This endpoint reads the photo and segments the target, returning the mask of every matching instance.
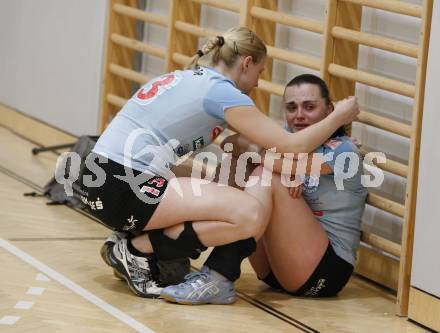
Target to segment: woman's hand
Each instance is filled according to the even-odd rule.
[[[293,199],[298,199],[300,198],[302,194],[304,189],[304,185],[302,184],[299,185],[295,187],[290,187],[288,188],[289,194]]]
[[[355,137],[351,137],[349,138],[352,143],[359,149],[362,147],[362,143],[356,138]]]
[[[303,181],[298,179],[295,175],[291,175],[289,176],[285,176],[289,182],[290,185],[287,188],[289,194],[293,199],[297,199],[301,197],[302,194],[304,189],[304,185]]]
[[[358,106],[357,99],[354,95],[344,99],[337,102],[335,106],[334,112],[331,113],[340,120],[341,124],[349,124],[356,119],[356,118],[360,111]]]

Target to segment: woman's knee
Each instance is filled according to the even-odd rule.
[[[264,207],[257,199],[250,197],[248,202],[244,203],[242,207],[239,212],[239,215],[237,227],[242,239],[252,237],[256,237],[264,226]]]

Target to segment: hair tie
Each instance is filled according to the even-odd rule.
[[[234,49],[235,54],[238,55],[239,55],[239,52],[238,47],[235,41],[233,41]]]
[[[203,51],[199,49],[197,52],[197,54],[200,58],[201,57],[204,55]]]
[[[223,36],[217,36],[217,42],[219,47],[222,47],[220,46],[224,45],[225,41]]]

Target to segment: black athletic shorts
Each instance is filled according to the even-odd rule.
[[[288,292],[294,296],[313,297],[332,297],[337,295],[347,283],[355,267],[337,255],[329,242],[329,244],[326,251],[318,265],[307,281],[295,292]],[[278,281],[272,271],[262,280],[267,284],[273,288],[286,291]]]
[[[133,189],[127,181],[115,177],[115,175],[122,176],[126,176],[126,171],[131,170],[133,176],[138,176],[142,172],[135,170],[129,169],[120,164],[108,159],[106,163],[100,163],[97,154],[92,153],[95,164],[105,172],[106,178],[104,184],[98,187],[85,185],[83,181],[81,199],[88,208],[89,212],[112,230],[128,232],[134,234],[138,234],[143,230],[158,206],[159,202],[167,187],[168,182],[164,177],[144,174],[145,178],[140,185],[132,185]],[[93,172],[85,166],[83,175],[90,175],[93,182],[97,180],[97,171]]]

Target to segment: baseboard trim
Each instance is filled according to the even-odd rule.
[[[0,103],[0,125],[27,139],[28,140],[42,146],[50,146],[74,142],[78,139],[76,136],[69,134],[46,123],[37,119],[31,117]]]
[[[437,332],[440,332],[440,298],[437,297],[420,290],[412,286],[410,289],[409,301],[408,318],[416,322]]]
[[[398,287],[399,261],[390,257],[384,255],[372,249],[361,246],[358,251],[358,258],[355,269],[356,273],[357,273],[388,288],[396,291]]]

